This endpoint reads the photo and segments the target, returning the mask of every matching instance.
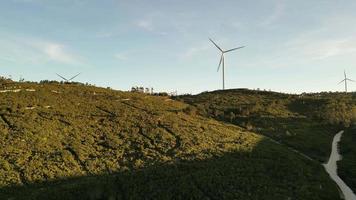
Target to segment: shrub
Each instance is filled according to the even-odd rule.
[[[197,113],[197,108],[194,106],[189,105],[188,107],[187,105],[187,107],[183,109],[183,112],[189,115],[196,115]]]

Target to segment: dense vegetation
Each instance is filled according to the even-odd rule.
[[[338,162],[338,171],[339,175],[350,188],[354,191],[356,191],[356,127],[352,127],[352,128],[347,129],[344,133],[339,144],[340,152],[342,155],[342,160]]]
[[[337,93],[323,93],[313,94],[291,95],[272,92],[244,90],[243,89],[208,92],[202,93],[198,95],[185,95],[176,98],[193,106],[190,110],[218,120],[232,123],[246,128],[270,137],[288,146],[298,150],[309,156],[322,162],[327,161],[331,148],[332,138],[338,130],[345,126],[349,126],[356,122],[355,107],[355,96],[349,94]]]
[[[41,83],[43,84],[7,82],[1,85],[0,100],[0,199],[245,199],[340,199],[335,185],[317,162],[309,160],[261,135],[256,134],[240,127],[198,115],[196,107],[164,97],[117,91],[76,84]],[[283,115],[297,117],[301,115],[286,110]],[[238,112],[245,112],[245,106]],[[233,110],[239,118],[237,110]],[[217,118],[224,117],[217,114]]]

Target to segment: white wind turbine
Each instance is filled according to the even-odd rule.
[[[223,87],[223,91],[225,88],[225,61],[224,54],[229,52],[234,51],[238,49],[244,48],[246,46],[242,46],[235,48],[233,48],[228,50],[224,50],[217,45],[210,37],[209,39],[221,52],[221,56],[217,71],[219,71],[221,64],[222,66],[222,71]]]
[[[63,79],[65,83],[66,82],[70,82],[71,81],[81,74],[82,73],[79,73],[76,75],[68,79],[56,73],[56,75]]]
[[[345,82],[345,91],[347,94],[347,81],[350,81],[355,82],[355,81],[348,78],[347,77],[345,69],[344,71],[344,79],[340,82],[337,84],[342,84],[340,83]]]

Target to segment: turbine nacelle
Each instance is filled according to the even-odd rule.
[[[222,52],[222,54],[233,51],[240,49],[245,47],[246,46],[242,46],[235,48],[233,48],[228,50],[224,50],[220,47],[210,38],[209,39],[216,47],[217,48]]]
[[[356,82],[355,80],[350,79],[346,78],[348,79],[344,79],[337,84],[340,84],[346,81]]]
[[[210,38],[209,39],[215,46],[217,48],[221,51],[221,55],[219,63],[217,70],[218,72],[222,64],[224,64],[224,54],[229,52],[237,50],[245,47],[246,46],[242,46],[234,48],[228,50],[224,50],[219,46]]]
[[[225,53],[237,50],[245,47],[246,46],[241,46],[236,48],[235,48],[224,51],[222,52]]]

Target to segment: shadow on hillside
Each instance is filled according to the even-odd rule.
[[[233,123],[244,127],[247,128],[246,125],[250,124],[254,126],[251,128],[260,128],[274,130],[285,130],[289,128],[289,127],[293,127],[300,126],[305,123],[310,123],[310,120],[306,119],[307,118],[295,117],[285,117],[265,116],[253,116],[249,117],[236,117],[236,119]]]
[[[284,149],[268,140],[262,140],[249,152],[237,152],[227,153],[204,160],[178,161],[172,164],[162,164],[135,171],[119,172],[112,174],[70,178],[39,183],[34,183],[24,186],[12,186],[0,188],[0,199],[34,199],[38,200],[45,199],[88,199],[92,200],[107,199],[113,200],[118,199],[233,199],[307,199],[311,196],[315,199],[338,199],[338,193],[334,183],[330,181],[323,169],[318,165],[297,156],[288,154]]]
[[[234,120],[230,121],[227,119],[217,119],[217,120],[226,122],[234,124],[249,130],[252,130],[258,133],[261,133],[265,135],[273,136],[273,138],[278,140],[279,137],[283,137],[287,135],[292,136],[292,132],[290,135],[287,132],[287,130],[291,131],[297,129],[304,129],[308,126],[320,126],[322,123],[314,122],[304,117],[293,117],[295,116],[287,117],[263,116],[249,116],[247,117],[236,117]]]
[[[273,138],[273,139],[301,152],[321,162],[322,163],[327,161],[331,151],[331,142],[335,133],[339,130],[338,126],[327,125],[321,121],[313,120],[303,117],[238,117],[233,123],[263,135]]]
[[[342,135],[341,140],[339,144],[340,152],[342,156],[342,160],[338,162],[338,174],[353,191],[356,191],[356,145],[355,147],[356,141],[356,127],[355,125],[345,130],[344,134]]]
[[[307,116],[310,118],[313,118],[313,120],[320,119],[320,113],[324,113],[320,110],[322,106],[327,105],[327,101],[326,99],[314,98],[303,98],[305,99],[301,99],[295,100],[289,103],[287,106],[289,110],[300,115]]]

